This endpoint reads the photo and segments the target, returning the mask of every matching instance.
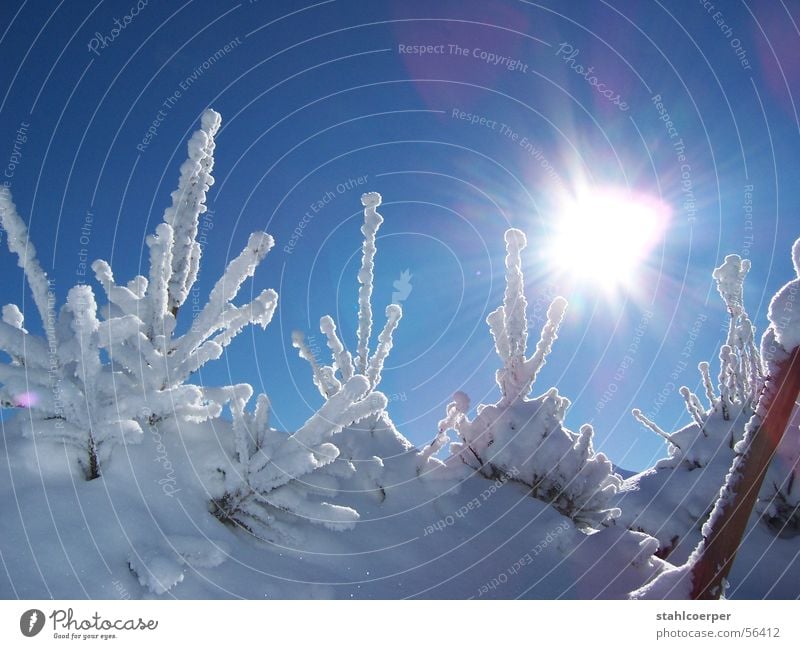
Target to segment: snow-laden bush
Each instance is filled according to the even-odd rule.
[[[124,286],[116,284],[110,267],[105,261],[95,261],[92,267],[108,298],[107,316],[115,317],[122,326],[110,327],[105,343],[114,369],[120,369],[129,382],[125,389],[142,394],[151,418],[156,420],[173,414],[197,421],[219,414],[222,405],[206,398],[201,388],[184,382],[206,363],[221,356],[225,347],[249,324],[269,325],[279,297],[273,289],[264,289],[252,302],[239,306],[232,304],[244,281],[253,276],[257,267],[273,246],[273,237],[263,232],[252,233],[245,248],[230,263],[211,291],[207,303],[193,318],[186,333],[175,335],[176,316],[190,293],[197,277],[202,250],[197,238],[199,217],[206,211],[206,194],[214,180],[211,174],[214,161],[215,135],[221,123],[220,114],[208,109],[202,116],[202,128],[194,133],[188,144],[189,159],[182,165],[178,189],[172,193],[172,201],[155,233],[147,238],[150,255],[149,279],[139,275]]]
[[[495,375],[503,397],[495,404],[478,406],[476,418],[468,420],[469,398],[459,391],[448,406],[446,418],[440,422],[437,438],[422,454],[430,454],[446,443],[447,430],[454,429],[462,441],[451,445],[452,453],[487,478],[510,480],[523,484],[533,496],[550,504],[581,526],[594,527],[608,523],[620,513],[611,504],[621,480],[604,454],[595,452],[592,444],[593,428],[585,424],[577,435],[563,426],[565,413],[570,404],[554,387],[538,398],[527,399],[536,377],[550,352],[567,305],[565,298],[556,297],[549,308],[545,325],[533,354],[526,358],[527,336],[526,302],[520,253],[527,243],[524,233],[515,229],[506,231],[506,286],[503,304],[486,318],[503,366]]]
[[[712,275],[730,316],[727,338],[719,353],[719,372],[715,389],[708,361],[698,365],[705,394],[705,403],[686,386],[679,388],[692,423],[669,434],[635,408],[633,414],[642,424],[665,439],[668,445],[668,457],[658,461],[655,466],[625,481],[618,503],[623,512],[620,521],[631,529],[648,533],[660,541],[660,556],[667,556],[679,546],[694,548],[703,525],[716,501],[748,422],[753,417],[764,386],[766,368],[755,342],[755,329],[743,305],[743,286],[751,262],[730,254]],[[798,493],[794,483],[792,470],[787,471],[786,464],[797,466],[797,452],[788,450],[797,437],[794,432],[786,435],[777,461],[773,463],[762,491],[760,507],[769,526],[784,532],[792,528],[791,516],[797,516]]]
[[[299,540],[303,521],[321,524],[333,530],[351,529],[360,516],[353,508],[329,503],[325,499],[337,495],[338,478],[345,477],[356,469],[348,462],[335,462],[339,455],[339,448],[330,440],[346,426],[380,412],[386,405],[386,396],[370,389],[366,377],[355,375],[336,391],[300,429],[289,435],[269,427],[269,400],[265,394],[259,395],[254,413],[247,412],[245,406],[253,391],[249,385],[238,386],[231,400],[235,448],[230,464],[218,470],[222,477],[220,492],[212,502],[212,512],[221,520],[241,527],[262,540],[287,542]]]
[[[55,294],[37,259],[35,248],[28,238],[27,229],[17,212],[8,190],[3,187],[0,191],[0,223],[7,234],[9,250],[16,255],[27,279],[44,328],[44,336],[32,334],[24,326],[24,316],[16,305],[10,304],[3,307],[0,325],[0,347],[9,357],[9,361],[0,363],[0,403],[2,407],[24,409],[18,416],[24,435],[65,443],[76,451],[78,463],[88,480],[98,477],[101,464],[107,460],[114,445],[136,440],[142,435],[142,429],[137,419],[141,405],[134,399],[117,399],[117,382],[123,379],[101,357],[105,328],[111,323],[98,321],[96,304],[91,288],[83,285],[75,286],[69,291],[66,303],[57,311]]]
[[[382,200],[378,193],[366,193],[361,199],[364,206],[363,251],[359,276],[359,319],[356,358],[347,350],[337,334],[333,319],[329,316],[321,317],[320,326],[332,354],[332,365],[321,366],[307,345],[301,331],[292,332],[292,343],[301,357],[310,363],[314,384],[326,401],[301,429],[288,436],[269,427],[269,398],[263,394],[259,395],[254,413],[247,412],[245,406],[252,393],[250,386],[239,386],[230,392],[235,446],[229,466],[219,469],[222,479],[219,491],[212,503],[212,510],[220,520],[238,525],[264,540],[297,540],[301,533],[300,520],[319,523],[335,530],[350,529],[359,518],[358,512],[350,507],[332,504],[323,499],[337,495],[338,479],[352,476],[356,469],[349,457],[342,457],[338,446],[347,429],[355,424],[374,428],[384,413],[388,399],[376,389],[380,382],[383,364],[392,346],[392,335],[403,313],[398,305],[387,306],[387,322],[379,336],[376,351],[370,356],[369,341],[372,328],[371,296],[372,292],[376,233],[383,219],[376,209]],[[379,459],[367,465],[383,466]]]
[[[114,445],[140,439],[144,422],[151,424],[171,415],[198,422],[219,414],[223,405],[208,398],[201,387],[185,383],[190,375],[210,360],[220,357],[224,348],[248,324],[268,325],[276,305],[277,293],[267,289],[248,305],[236,306],[232,303],[245,279],[249,278],[272,246],[272,238],[264,233],[252,233],[245,249],[228,266],[186,334],[175,335],[176,316],[197,278],[201,253],[197,236],[199,215],[205,212],[206,193],[212,182],[214,139],[221,117],[211,109],[203,114],[201,127],[188,142],[188,160],[182,165],[178,189],[172,193],[172,201],[154,235],[147,237],[150,254],[149,279],[139,275],[125,285],[116,284],[110,267],[105,261],[94,261],[93,269],[108,298],[108,305],[98,310],[92,288],[83,284],[70,289],[66,303],[56,312],[55,297],[7,188],[0,190],[0,223],[7,233],[9,250],[19,258],[44,328],[44,336],[33,335],[25,329],[23,315],[16,305],[5,305],[0,326],[0,347],[11,359],[0,365],[0,399],[3,406],[28,409],[22,416],[24,433],[63,442],[79,449],[79,461],[88,479],[97,478]]]

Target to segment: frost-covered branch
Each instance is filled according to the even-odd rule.
[[[50,285],[46,274],[39,263],[35,247],[29,239],[27,227],[18,214],[9,189],[5,186],[0,186],[0,224],[7,235],[7,244],[10,252],[17,257],[19,267],[23,270],[35,304],[45,330],[45,335],[50,346],[54,346],[55,338],[52,322],[50,316]]]
[[[377,208],[381,203],[382,197],[376,192],[362,194],[361,201],[364,208],[364,223],[361,229],[364,236],[361,266],[358,276],[360,286],[358,295],[359,315],[357,357],[357,373],[365,374],[368,365],[369,343],[372,325],[372,315],[371,298],[373,286],[374,268],[374,258],[376,251],[376,234],[383,221],[382,216],[377,212]]]
[[[197,239],[199,216],[206,212],[206,193],[215,180],[211,174],[214,163],[215,136],[221,124],[221,116],[213,110],[206,110],[201,118],[201,129],[194,133],[188,144],[188,160],[182,164],[178,188],[172,194],[172,204],[165,212],[163,220],[173,228],[173,246],[171,258],[171,271],[168,284],[169,310],[174,316],[185,301],[196,279],[200,264],[201,247]]]
[[[175,335],[176,315],[196,280],[201,250],[196,239],[199,215],[206,211],[205,203],[208,189],[212,184],[214,138],[220,126],[220,116],[209,109],[203,114],[201,129],[195,132],[188,144],[188,160],[182,165],[178,189],[172,193],[172,205],[165,210],[163,221],[147,240],[150,251],[149,280],[138,275],[125,286],[117,285],[110,265],[102,260],[94,261],[92,268],[108,299],[107,313],[127,319],[125,326],[109,332],[104,341],[115,368],[123,372],[146,397],[147,403],[162,404],[166,401],[154,395],[172,392],[172,411],[150,413],[157,418],[183,413],[195,420],[217,415],[223,405],[206,398],[204,392],[184,386],[185,381],[205,364],[221,357],[225,349],[246,325],[259,325],[264,329],[272,319],[277,303],[277,293],[271,289],[264,290],[252,301],[243,305],[233,304],[244,282],[251,277],[274,244],[272,237],[264,232],[251,233],[245,248],[228,265],[212,289],[207,302],[195,315],[190,327],[181,335]]]
[[[364,235],[362,263],[358,276],[359,285],[358,304],[359,321],[357,332],[357,350],[355,358],[347,349],[339,336],[333,319],[328,314],[320,319],[320,332],[326,337],[327,345],[332,355],[332,365],[321,365],[304,342],[304,335],[300,332],[292,332],[293,344],[298,350],[300,357],[308,361],[311,367],[313,380],[323,397],[330,398],[337,393],[341,385],[356,375],[364,375],[368,380],[371,388],[375,389],[380,383],[384,364],[393,346],[393,335],[402,316],[402,308],[396,304],[387,305],[385,313],[387,320],[379,336],[374,353],[370,356],[369,341],[373,325],[371,299],[373,284],[376,233],[384,219],[375,210],[381,203],[381,195],[371,191],[361,196],[364,207],[364,223],[361,230]]]
[[[559,296],[553,300],[548,310],[546,323],[542,330],[534,354],[529,358],[525,357],[528,336],[526,315],[527,301],[524,295],[524,279],[521,267],[521,252],[527,245],[526,237],[520,230],[510,229],[505,233],[506,249],[506,286],[503,305],[491,313],[486,319],[495,342],[495,348],[504,366],[497,374],[497,382],[507,403],[528,395],[538,374],[551,350],[567,307],[567,301]]]

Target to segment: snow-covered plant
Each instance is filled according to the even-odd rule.
[[[143,432],[136,420],[137,406],[129,401],[116,399],[116,380],[120,378],[101,359],[102,325],[98,320],[95,299],[90,287],[81,284],[70,289],[66,302],[57,313],[55,295],[37,258],[35,248],[28,238],[27,229],[17,212],[6,187],[0,190],[0,223],[7,234],[9,248],[17,257],[23,269],[44,327],[44,336],[33,335],[24,326],[24,316],[16,305],[10,304],[3,307],[0,325],[0,349],[8,355],[10,361],[0,363],[0,405],[5,408],[19,408],[27,410],[18,417],[24,435],[65,443],[77,451],[77,460],[87,479],[96,478],[115,444],[136,440]]]
[[[635,598],[682,597],[697,599],[718,599],[723,596],[729,573],[743,540],[766,474],[775,471],[774,458],[785,440],[798,444],[798,429],[791,416],[797,413],[797,401],[800,394],[800,318],[794,304],[800,285],[800,238],[793,244],[792,255],[796,277],[783,286],[771,300],[768,313],[770,324],[761,341],[761,356],[757,359],[759,372],[747,371],[750,377],[757,375],[763,376],[763,383],[752,415],[745,424],[743,434],[733,449],[733,456],[707,519],[702,525],[700,541],[682,565],[664,572],[630,596]],[[741,299],[741,283],[745,274],[730,271],[742,266],[737,256],[729,256],[714,275],[720,285],[720,292],[728,305],[731,299]],[[773,505],[762,517],[775,533],[786,536],[795,535],[797,509],[787,509],[779,513]],[[743,378],[732,378],[727,383],[745,382]],[[746,364],[739,364],[738,369],[742,373]],[[795,459],[791,474],[798,464]]]
[[[565,413],[570,404],[554,387],[538,398],[527,399],[536,377],[552,348],[567,305],[563,297],[556,297],[550,305],[545,324],[533,354],[527,358],[527,303],[524,293],[524,279],[521,267],[521,251],[527,243],[524,233],[515,229],[506,231],[506,286],[503,304],[486,318],[503,366],[495,375],[502,396],[496,404],[479,406],[474,421],[468,418],[469,398],[459,391],[447,408],[447,417],[440,422],[437,438],[423,453],[432,453],[444,444],[446,431],[454,428],[462,442],[451,444],[451,451],[466,464],[490,479],[507,479],[522,483],[534,497],[547,502],[582,526],[594,527],[608,523],[620,513],[610,503],[622,481],[604,454],[595,452],[592,444],[593,428],[585,424],[577,435],[563,426]]]
[[[251,277],[273,245],[273,237],[263,232],[252,233],[244,250],[229,263],[224,273],[214,286],[205,305],[196,315],[186,333],[175,335],[176,315],[190,293],[198,274],[202,246],[197,240],[199,216],[206,211],[206,194],[213,182],[214,138],[221,122],[219,114],[209,108],[202,116],[201,127],[188,142],[188,159],[181,167],[178,189],[172,193],[172,200],[154,234],[147,238],[150,255],[149,279],[139,275],[124,286],[116,284],[110,265],[102,260],[94,262],[92,267],[107,296],[106,315],[117,318],[125,326],[109,327],[105,342],[114,368],[122,370],[130,385],[125,388],[141,395],[153,421],[175,413],[196,421],[220,414],[221,404],[206,399],[201,388],[184,382],[206,363],[221,356],[225,347],[249,324],[258,324],[265,328],[272,318],[277,302],[277,293],[271,289],[265,289],[250,303],[240,306],[232,304],[244,281]]]
[[[375,352],[370,356],[369,344],[373,321],[371,299],[373,289],[374,259],[376,252],[376,234],[384,218],[376,211],[382,199],[376,191],[362,194],[361,201],[364,208],[364,223],[361,228],[364,237],[361,264],[359,274],[357,348],[355,359],[337,335],[337,328],[331,316],[323,316],[320,321],[320,330],[325,336],[332,355],[332,365],[320,366],[306,343],[302,332],[293,332],[293,346],[297,348],[300,357],[308,361],[311,366],[314,384],[325,399],[329,399],[338,393],[342,385],[356,375],[364,375],[368,380],[370,389],[374,389],[379,385],[384,364],[393,346],[393,334],[402,316],[402,308],[396,304],[387,305],[385,313],[387,320],[379,336]]]
[[[314,384],[326,401],[300,430],[288,436],[269,427],[269,399],[260,394],[253,414],[247,413],[245,406],[252,392],[249,386],[240,386],[230,394],[235,443],[231,466],[219,472],[223,475],[221,494],[213,500],[213,510],[221,520],[238,524],[263,540],[298,539],[301,519],[323,524],[335,530],[348,529],[358,520],[358,514],[353,508],[329,503],[325,499],[336,495],[338,479],[352,475],[356,470],[349,455],[342,456],[339,446],[345,435],[342,431],[358,423],[372,430],[384,412],[388,399],[376,389],[380,382],[383,365],[391,349],[393,333],[402,315],[398,305],[386,307],[387,321],[379,336],[376,351],[370,356],[369,343],[372,326],[371,296],[372,292],[376,234],[383,220],[376,210],[382,200],[378,193],[367,193],[360,198],[364,206],[363,243],[359,282],[357,348],[355,359],[337,335],[333,319],[329,316],[321,317],[320,328],[332,353],[332,365],[320,365],[299,331],[292,332],[292,343],[302,358],[310,363]],[[368,458],[375,461],[362,462],[368,474],[382,464],[378,458]]]
[[[715,390],[708,362],[701,362],[698,366],[705,394],[705,403],[685,385],[679,388],[692,423],[675,432],[667,433],[637,409],[633,410],[633,416],[645,426],[665,439],[668,444],[668,457],[658,461],[654,467],[627,480],[620,493],[621,521],[631,529],[646,532],[659,540],[661,556],[668,556],[687,537],[699,535],[701,527],[713,507],[749,420],[754,416],[764,385],[766,368],[755,342],[755,330],[743,304],[744,280],[750,268],[750,262],[730,254],[712,274],[730,317],[727,338],[719,353],[719,373]],[[777,524],[792,510],[790,494],[794,487],[791,475],[787,479],[785,469],[776,464],[769,473],[773,493],[762,493],[766,520],[771,519]],[[696,539],[690,538],[688,545],[693,546]]]
[[[67,301],[56,316],[55,296],[36,256],[36,250],[28,238],[28,231],[18,213],[6,187],[0,190],[0,223],[7,234],[9,248],[17,257],[26,277],[45,330],[45,336],[38,336],[25,329],[23,314],[15,304],[4,305],[0,333],[0,347],[9,357],[10,361],[0,363],[0,402],[4,408],[23,408],[27,411],[19,416],[24,434],[65,443],[77,451],[77,459],[88,480],[100,475],[100,466],[108,457],[115,444],[136,439],[143,431],[135,420],[137,412],[133,403],[115,400],[115,377],[100,359],[100,324],[92,290],[87,286],[75,286],[69,292]]]
[[[241,307],[232,304],[244,280],[251,276],[274,242],[267,233],[253,233],[242,253],[230,263],[187,333],[175,336],[175,318],[197,278],[201,249],[196,239],[199,215],[206,211],[205,200],[212,178],[214,136],[220,125],[220,116],[210,109],[202,115],[202,126],[188,142],[189,159],[182,165],[178,189],[172,195],[172,201],[155,233],[146,240],[150,249],[149,279],[139,275],[123,286],[115,283],[110,266],[102,260],[91,265],[107,296],[109,304],[98,310],[92,288],[83,284],[70,289],[66,303],[57,312],[54,293],[7,188],[0,190],[0,223],[7,234],[9,250],[18,257],[44,327],[44,337],[34,335],[25,330],[23,314],[16,305],[5,305],[0,326],[0,348],[9,355],[9,362],[0,364],[0,402],[3,407],[20,407],[29,410],[21,419],[24,433],[64,442],[79,449],[79,461],[88,479],[97,477],[114,444],[139,440],[145,419],[151,423],[173,414],[198,422],[220,413],[222,405],[208,398],[201,387],[185,384],[188,377],[208,361],[220,357],[224,348],[248,324],[268,325],[278,298],[273,290],[265,290],[252,302]]]
[[[670,458],[659,463],[656,467],[674,467],[684,463],[688,469],[702,468],[707,465],[724,444],[731,450],[741,438],[744,426],[753,413],[763,386],[764,372],[759,352],[754,342],[755,329],[744,307],[742,298],[744,280],[750,268],[750,262],[730,254],[712,274],[730,316],[727,339],[719,351],[719,372],[716,392],[711,377],[709,363],[704,361],[698,364],[707,403],[703,404],[700,398],[685,385],[679,391],[684,400],[686,409],[694,424],[669,435],[637,409],[632,411],[635,418],[648,428],[668,441]]]
[[[265,394],[259,395],[254,413],[248,412],[245,408],[253,389],[247,384],[233,388],[230,403],[233,416],[234,450],[229,466],[219,469],[222,479],[220,492],[212,502],[212,511],[222,521],[240,526],[262,540],[274,541],[296,540],[301,533],[301,520],[317,523],[334,530],[351,529],[359,517],[358,512],[350,507],[333,504],[327,501],[337,494],[337,479],[354,473],[355,469],[349,461],[336,462],[340,451],[331,440],[343,428],[383,410],[386,405],[386,396],[370,388],[368,380],[363,375],[353,375],[336,391],[300,429],[289,436],[269,426],[270,401]]]

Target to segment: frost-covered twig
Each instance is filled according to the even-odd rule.
[[[55,344],[55,334],[53,330],[53,324],[50,320],[49,297],[50,291],[48,278],[38,261],[36,250],[28,235],[28,229],[19,215],[8,187],[1,185],[0,190],[0,224],[7,235],[7,244],[10,252],[17,257],[19,267],[23,270],[34,301],[45,329],[45,334],[51,349]]]
[[[359,316],[357,356],[357,371],[362,374],[366,372],[368,363],[369,341],[371,335],[372,319],[371,297],[373,287],[374,265],[374,258],[376,251],[376,233],[383,221],[382,216],[377,212],[377,208],[381,203],[381,196],[376,192],[362,194],[361,201],[364,208],[364,223],[361,229],[364,236],[361,266],[358,276],[358,280],[360,284],[358,301],[359,309]]]
[[[385,361],[393,347],[393,335],[402,316],[402,309],[397,303],[386,306],[386,324],[379,335],[375,352],[370,357],[369,340],[373,325],[371,300],[374,271],[374,258],[376,253],[375,238],[383,219],[375,210],[381,203],[381,195],[371,191],[360,197],[364,208],[364,223],[361,230],[364,235],[362,263],[358,276],[359,285],[358,304],[359,321],[357,332],[357,351],[355,359],[347,349],[339,336],[333,319],[328,314],[320,319],[320,332],[325,335],[332,357],[332,365],[320,365],[310,351],[299,342],[303,337],[300,332],[293,332],[293,345],[298,348],[300,356],[309,362],[314,382],[326,399],[336,394],[341,384],[350,380],[355,374],[366,376],[372,389],[379,385]]]
[[[185,301],[197,277],[201,253],[201,247],[197,239],[199,216],[206,212],[206,195],[209,188],[215,182],[212,173],[214,162],[215,136],[221,124],[221,116],[211,109],[203,113],[201,121],[201,129],[194,133],[188,144],[188,160],[182,164],[178,188],[172,194],[172,204],[165,212],[163,220],[173,228],[173,246],[171,258],[171,271],[168,285],[169,309],[174,317],[179,308]]]
[[[524,280],[521,268],[521,252],[527,245],[526,237],[519,229],[509,229],[506,233],[506,286],[503,305],[488,315],[487,322],[495,342],[495,348],[505,367],[497,372],[497,381],[506,402],[527,396],[557,337],[558,329],[566,311],[567,301],[559,296],[553,300],[548,310],[546,323],[542,330],[534,354],[529,358],[525,358],[528,334],[526,317],[527,301],[524,295]]]
[[[637,408],[635,408],[631,411],[634,418],[650,430],[660,436],[671,444],[677,446],[671,435],[665,431],[645,415]]]

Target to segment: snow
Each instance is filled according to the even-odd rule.
[[[692,591],[691,564],[687,563],[678,567],[670,567],[660,573],[658,579],[651,582],[631,593],[631,599],[656,599],[660,600],[671,599],[689,599]]]
[[[507,230],[503,303],[486,318],[500,366],[495,378],[502,392],[498,402],[478,404],[470,420],[471,399],[457,390],[429,444],[417,450],[395,426],[380,384],[403,312],[390,303],[372,353],[374,267],[381,195],[363,194],[362,258],[358,276],[356,354],[348,352],[330,315],[319,320],[332,357],[329,366],[315,358],[298,331],[291,342],[309,363],[321,397],[314,413],[295,432],[276,429],[270,421],[271,400],[248,385],[199,386],[186,382],[193,372],[217,358],[246,325],[268,326],[277,307],[278,293],[268,288],[247,304],[233,304],[246,280],[252,277],[274,243],[270,235],[257,231],[215,284],[193,327],[180,336],[175,333],[181,306],[196,279],[200,261],[197,228],[213,178],[215,140],[222,118],[208,109],[190,141],[171,204],[149,238],[150,272],[118,286],[110,265],[100,259],[91,266],[108,302],[99,306],[91,285],[73,286],[58,310],[24,224],[5,188],[0,191],[0,222],[25,274],[44,326],[44,336],[26,330],[24,314],[13,304],[3,306],[0,339],[0,403],[17,414],[1,417],[0,488],[8,497],[2,500],[0,596],[31,598],[383,598],[686,598],[691,592],[692,551],[707,527],[726,475],[736,469],[744,440],[760,422],[757,401],[772,362],[785,357],[800,329],[792,306],[800,275],[776,295],[759,355],[743,301],[743,284],[750,263],[729,255],[713,274],[731,318],[715,387],[708,362],[699,365],[706,403],[685,386],[679,390],[692,423],[669,434],[637,410],[634,417],[667,441],[667,456],[645,472],[624,477],[594,445],[594,427],[585,423],[575,433],[564,425],[570,402],[554,388],[529,396],[543,365],[551,356],[568,303],[559,296],[552,301],[534,352],[527,357],[528,324],[522,254],[528,240],[520,229]],[[796,597],[800,573],[799,436],[787,434],[771,467],[730,578],[729,597]],[[795,269],[800,273],[800,239],[792,250]],[[797,434],[800,415],[796,410],[790,427]]]
[[[557,511],[532,497],[519,485],[510,481],[498,486],[460,467],[447,467],[435,462],[425,480],[417,478],[417,454],[384,416],[371,430],[355,425],[343,451],[357,468],[338,479],[339,493],[326,502],[359,511],[350,529],[336,531],[324,525],[301,525],[291,541],[261,542],[236,527],[226,526],[208,513],[204,477],[221,453],[217,440],[231,439],[231,423],[220,420],[192,425],[164,422],[160,429],[166,454],[172,462],[177,493],[168,497],[159,483],[166,475],[160,463],[152,462],[157,453],[153,434],[115,457],[102,478],[87,483],[47,469],[42,480],[36,466],[23,458],[33,457],[32,442],[20,437],[14,423],[4,423],[13,475],[4,461],[0,470],[0,488],[15,494],[20,510],[10,498],[2,508],[4,530],[0,546],[9,573],[0,572],[0,591],[4,596],[117,598],[121,587],[134,598],[343,598],[489,598],[622,597],[651,577],[662,563],[641,551],[642,536],[612,527],[588,537]],[[532,559],[497,587],[481,594],[481,587],[528,556]],[[450,515],[455,523],[426,535],[426,530]],[[56,446],[47,456],[67,464]],[[383,460],[369,461],[377,453]]]
[[[768,314],[769,321],[774,329],[776,341],[789,351],[800,345],[800,309],[797,305],[800,288],[800,280],[796,279],[788,283],[779,290],[770,303]]]

